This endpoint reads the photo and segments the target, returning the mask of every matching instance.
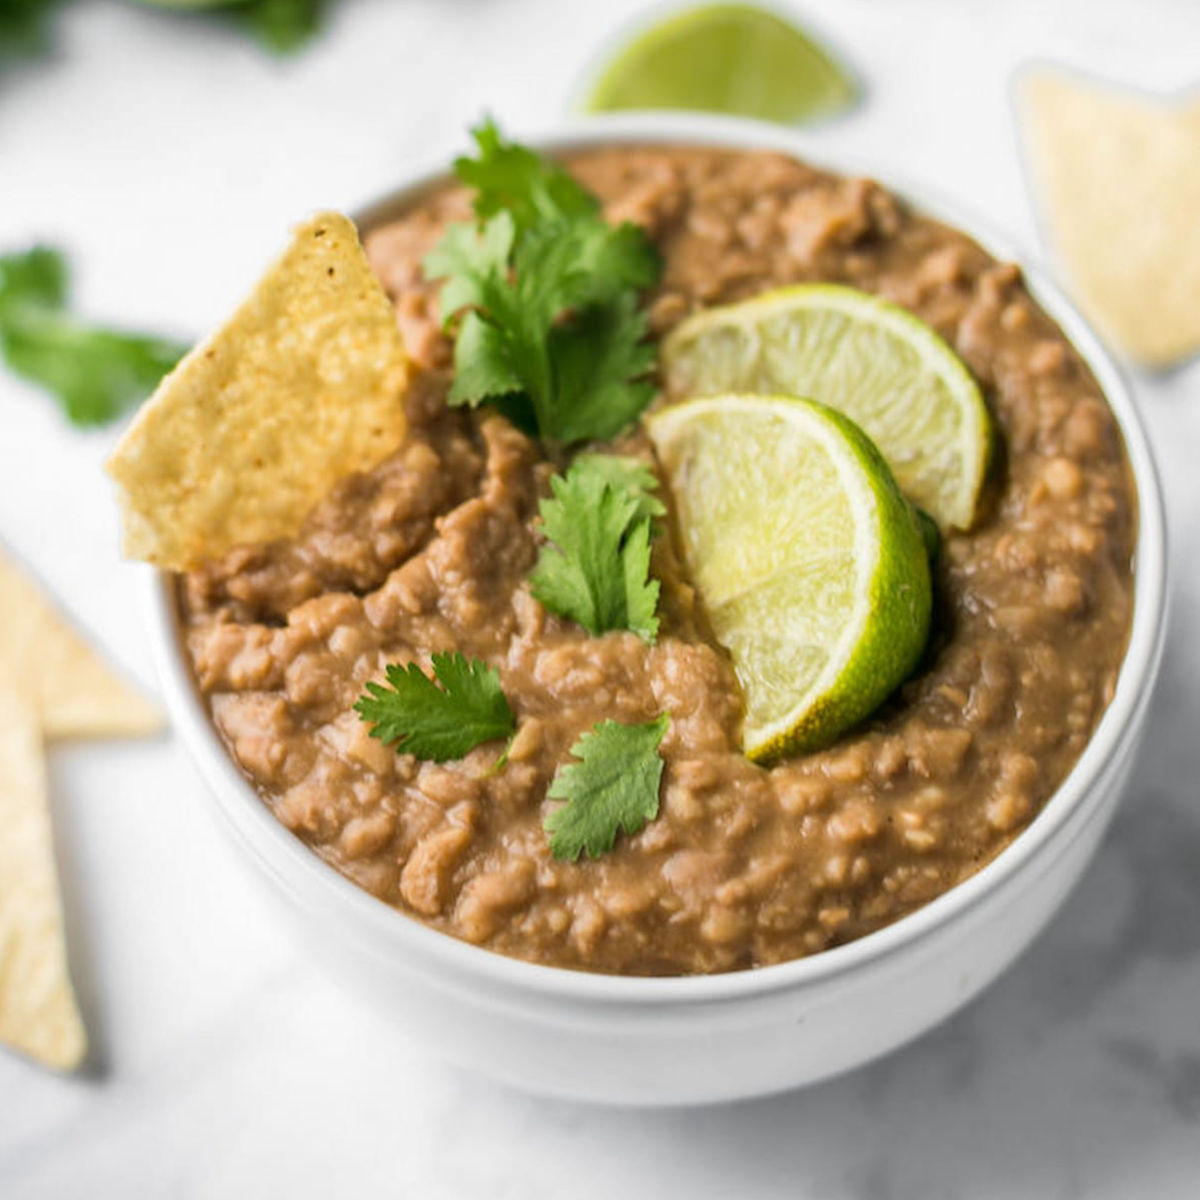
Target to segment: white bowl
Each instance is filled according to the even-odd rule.
[[[521,1087],[572,1098],[641,1105],[693,1104],[759,1095],[810,1083],[874,1059],[917,1036],[962,1006],[1008,966],[1047,922],[1089,861],[1110,819],[1132,762],[1162,652],[1166,566],[1164,521],[1158,476],[1133,400],[1121,375],[1078,313],[1037,270],[1023,264],[1030,290],[1088,361],[1120,423],[1137,483],[1139,514],[1134,615],[1130,642],[1111,705],[1078,763],[1027,830],[976,875],[908,917],[854,942],[784,965],[706,977],[634,978],[582,973],[516,961],[440,934],[378,901],[327,866],[275,819],[231,760],[205,711],[182,651],[171,579],[148,571],[153,638],[168,708],[215,797],[226,828],[306,947],[338,978],[396,1019],[398,1027],[451,1059]],[[777,149],[807,159],[804,139],[788,130],[737,120],[645,114],[583,121],[539,143],[556,150],[599,144],[655,142]],[[360,223],[378,222],[446,171],[444,163],[361,212]],[[902,189],[914,206],[964,228],[1000,259],[1015,257],[1001,242],[939,205]]]

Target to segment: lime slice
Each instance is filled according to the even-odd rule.
[[[914,510],[901,495],[883,459],[864,433],[844,416],[821,404],[788,397],[724,395],[659,410],[646,423],[672,497],[684,558],[717,640],[729,651],[745,698],[743,746],[748,757],[760,762],[825,745],[876,708],[913,669],[927,640],[931,607],[931,581],[924,539]]]
[[[683,398],[734,392],[808,395],[850,416],[878,446],[905,495],[931,515],[942,529],[970,528],[992,452],[991,424],[983,398],[967,367],[929,326],[908,312],[876,296],[844,286],[815,284],[773,290],[736,305],[702,311],[673,329],[663,346],[662,357],[668,393]]]
[[[740,115],[788,123],[808,121],[840,111],[855,101],[856,87],[853,78],[804,32],[777,15],[749,5],[720,4],[698,7],[677,14],[640,33],[614,57],[600,73],[583,107],[591,112],[639,109],[684,109]]]

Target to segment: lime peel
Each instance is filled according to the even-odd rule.
[[[667,390],[674,396],[693,397],[732,392],[807,395],[849,416],[875,441],[907,497],[930,514],[942,529],[969,529],[975,520],[993,449],[992,425],[983,396],[968,369],[937,332],[913,314],[873,294],[836,284],[806,284],[772,290],[737,304],[705,310],[679,324],[666,339],[662,352]]]
[[[676,13],[640,31],[613,56],[599,73],[583,107],[592,112],[646,109],[691,110],[752,117],[784,123],[800,123],[826,117],[850,107],[857,98],[856,80],[818,42],[788,19],[769,10],[746,4],[706,4]]]
[[[929,564],[919,522],[870,439],[850,419],[821,403],[782,396],[725,395],[683,403],[655,413],[645,422],[672,494],[684,557],[718,641],[729,651],[745,697],[743,749],[752,760],[763,762],[824,746],[875,709],[913,670],[927,641],[932,606]]]

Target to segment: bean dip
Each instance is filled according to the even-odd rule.
[[[450,354],[420,262],[448,222],[469,217],[466,194],[447,185],[367,234],[368,255],[391,296],[416,373],[405,445],[375,470],[339,483],[295,540],[242,548],[181,580],[181,606],[194,673],[228,749],[275,816],[332,866],[380,899],[444,932],[510,956],[573,968],[638,975],[722,972],[791,960],[864,935],[916,909],[980,869],[1027,826],[1079,757],[1112,695],[1130,627],[1136,508],[1134,489],[1117,424],[1082,359],[1027,293],[1017,267],[996,261],[963,234],[914,213],[877,183],[827,174],[777,154],[647,146],[593,150],[568,159],[569,168],[603,200],[608,218],[643,223],[661,250],[666,268],[649,307],[656,335],[695,310],[796,281],[839,281],[880,294],[922,316],[957,350],[983,386],[1002,442],[989,502],[975,530],[945,538],[937,568],[934,637],[920,670],[879,713],[826,750],[762,769],[740,754],[740,694],[726,655],[707,638],[669,536],[657,539],[653,571],[663,580],[662,634],[653,646],[626,632],[597,637],[541,608],[526,583],[537,554],[536,506],[557,463],[500,415],[446,408]],[[351,705],[387,662],[419,662],[451,648],[496,666],[519,723],[506,766],[496,771],[497,742],[438,766],[372,740]],[[547,787],[574,742],[600,719],[644,722],[668,711],[660,817],[595,861],[556,862],[546,844]],[[648,444],[633,432],[617,448],[650,456]]]

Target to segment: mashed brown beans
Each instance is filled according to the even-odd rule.
[[[1078,758],[1112,695],[1130,623],[1136,501],[1120,435],[1094,379],[1054,324],[1032,302],[1015,267],[995,261],[960,233],[913,214],[877,184],[825,174],[778,155],[687,149],[604,149],[573,157],[569,166],[604,200],[609,218],[642,222],[662,249],[666,273],[649,306],[657,333],[694,310],[798,280],[839,280],[889,297],[937,327],[981,381],[1002,436],[992,501],[976,531],[946,539],[938,569],[939,602],[932,645],[920,670],[885,709],[825,751],[760,769],[739,753],[740,696],[726,656],[704,638],[669,538],[657,540],[655,571],[663,580],[663,633],[654,647],[625,632],[594,639],[531,598],[525,578],[536,558],[535,506],[554,464],[500,416],[447,411],[443,401],[449,355],[419,263],[446,223],[468,215],[461,191],[438,191],[368,235],[368,253],[394,299],[407,347],[424,370],[410,399],[411,433],[403,448],[371,474],[342,482],[294,541],[241,549],[182,580],[181,599],[193,669],[228,748],[274,814],[325,860],[380,899],[452,935],[522,959],[601,971],[648,975],[726,971],[793,959],[863,935],[919,907],[976,871],[1021,832]],[[417,661],[450,647],[497,666],[519,723],[507,766],[495,773],[496,743],[442,766],[396,753],[372,739],[350,706],[387,661]],[[546,848],[547,786],[575,740],[601,718],[640,722],[669,710],[661,816],[596,861],[556,862]],[[621,449],[650,455],[637,433]]]

